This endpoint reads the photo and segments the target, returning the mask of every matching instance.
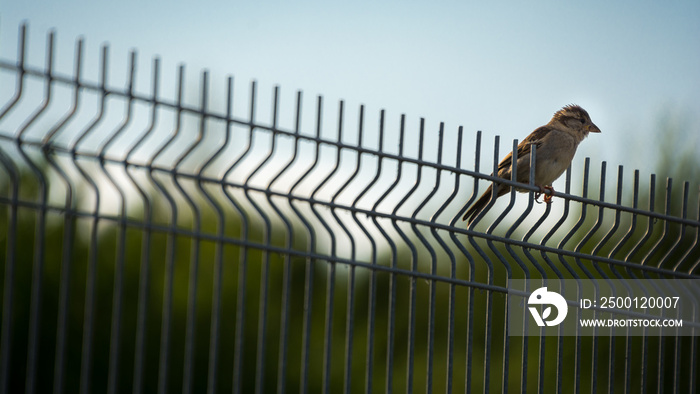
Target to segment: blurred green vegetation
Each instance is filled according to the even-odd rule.
[[[679,378],[681,391],[686,393],[690,375],[698,373],[687,368],[698,349],[689,348],[690,338],[598,338],[594,354],[592,338],[562,338],[560,347],[559,338],[508,338],[505,352],[505,295],[470,288],[304,257],[311,237],[293,211],[283,208],[294,229],[289,235],[280,222],[273,222],[274,230],[268,234],[258,215],[247,205],[248,241],[286,248],[288,235],[295,253],[287,255],[225,241],[242,239],[242,217],[228,204],[222,203],[225,217],[219,217],[199,191],[191,196],[202,211],[200,239],[168,230],[172,220],[168,204],[154,188],[147,191],[154,208],[152,222],[166,229],[151,227],[141,208],[128,208],[129,221],[121,238],[122,222],[89,216],[67,216],[56,210],[47,210],[43,244],[39,240],[37,227],[42,211],[30,206],[17,207],[17,228],[10,228],[12,187],[6,168],[0,167],[0,196],[6,199],[0,212],[0,250],[7,252],[9,231],[15,231],[17,249],[14,264],[9,392],[22,392],[25,384],[32,280],[37,252],[44,251],[38,359],[37,392],[52,391],[62,270],[69,269],[65,377],[65,392],[79,391],[90,253],[96,255],[91,392],[106,392],[107,386],[114,297],[121,294],[118,392],[132,391],[141,266],[150,268],[144,361],[144,393],[157,391],[161,332],[169,247],[174,247],[173,295],[169,365],[169,391],[180,391],[185,367],[185,339],[191,264],[198,262],[193,369],[193,392],[203,392],[207,387],[213,289],[216,276],[217,247],[222,242],[222,287],[217,392],[231,392],[235,367],[240,369],[241,392],[254,392],[259,348],[264,345],[264,392],[277,392],[283,310],[288,316],[285,384],[287,392],[298,392],[301,382],[304,322],[308,299],[310,317],[308,392],[321,392],[326,361],[330,362],[327,379],[331,392],[343,392],[346,361],[351,358],[351,392],[363,392],[367,381],[369,326],[373,326],[372,391],[381,392],[390,383],[398,393],[406,390],[409,379],[415,392],[424,392],[428,383],[428,361],[432,356],[432,390],[444,393],[448,382],[448,352],[451,348],[451,389],[462,393],[468,381],[473,391],[483,391],[486,345],[490,343],[489,384],[492,391],[501,391],[505,373],[510,391],[519,388],[525,366],[528,391],[536,389],[540,378],[547,393],[555,390],[558,375],[566,393],[574,384],[574,359],[579,345],[581,392],[622,390],[629,366],[631,391],[639,391],[643,373],[649,388],[664,387]],[[526,253],[545,267],[547,277],[556,277],[540,253],[475,241],[495,263],[492,274],[469,240],[458,237],[475,259],[473,273],[466,257],[454,249],[456,278],[480,282],[506,286],[507,274],[494,253],[505,256],[513,268],[513,277],[524,277],[514,258],[526,261],[534,278],[538,275]],[[682,135],[684,123],[670,115],[659,124],[663,131],[657,173],[691,181],[688,217],[697,218],[697,192],[700,163],[697,152],[673,137]],[[660,241],[659,252],[649,257],[648,264],[687,271],[700,257],[699,249],[693,246],[698,229],[672,225],[661,243],[664,224],[656,221],[651,235],[631,260],[639,261]],[[411,251],[398,241],[396,253],[379,240],[376,264],[411,269]],[[39,201],[39,183],[25,166],[20,165],[20,201]],[[615,212],[605,210],[605,222],[580,249],[590,254],[611,228]],[[639,218],[636,230],[613,257],[621,260],[646,234],[648,219]],[[619,228],[597,253],[606,257],[623,238],[633,217],[623,213]],[[582,240],[597,218],[597,208],[589,207],[588,219],[566,246],[572,249]],[[431,272],[426,248],[413,232],[420,272]],[[450,276],[450,257],[430,240],[437,251],[437,275]],[[236,366],[237,314],[244,316],[241,364]],[[183,213],[175,225],[180,231],[195,231],[192,215]],[[656,212],[664,210],[665,181],[657,178]],[[414,356],[412,374],[408,374],[408,343],[413,320]],[[90,200],[76,194],[76,210],[91,213]],[[581,265],[596,273],[592,262],[566,259],[582,276]],[[332,306],[330,350],[326,349],[327,307]],[[115,274],[123,263],[123,291],[115,293]],[[2,252],[2,285],[7,286],[8,254]],[[75,222],[71,245],[64,242],[67,221]],[[266,298],[265,331],[260,331],[261,298]],[[346,352],[348,316],[352,316],[352,346]],[[387,372],[389,336],[393,341],[393,368]],[[97,225],[96,250],[90,250],[90,230]],[[219,220],[225,221],[224,241],[216,239]],[[410,286],[415,286],[415,310],[409,310]],[[487,302],[491,302],[491,330],[486,332]],[[639,208],[648,207],[648,193],[640,192]],[[571,204],[571,218],[579,217],[581,205]],[[681,216],[681,205],[673,202],[670,213]],[[547,255],[556,267],[565,271],[557,256]],[[683,184],[673,183],[674,196],[680,196]],[[558,351],[564,352],[562,370],[556,364]],[[47,175],[49,191],[60,180]],[[151,240],[146,259],[142,259],[145,240]],[[284,302],[285,279],[290,283],[288,299]],[[632,205],[630,190],[625,191],[625,205]],[[528,344],[528,359],[522,360],[522,346]],[[65,247],[72,247],[68,261],[62,258]],[[317,245],[315,252],[325,253],[326,245]],[[558,245],[560,232],[547,245]],[[267,197],[249,192],[257,202]],[[598,360],[596,372],[591,370],[594,355]],[[354,307],[350,314],[347,309],[351,296]],[[41,169],[48,174],[47,163],[41,162]],[[612,277],[611,267],[600,267]],[[433,341],[430,349],[429,331],[433,329]],[[90,193],[81,187],[74,193]],[[242,295],[244,311],[238,310]],[[243,192],[234,195],[243,202]],[[388,318],[393,304],[393,322]],[[438,233],[447,241],[450,234]],[[429,304],[435,290],[434,306]],[[641,362],[645,351],[647,365]]]

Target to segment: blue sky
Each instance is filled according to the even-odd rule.
[[[42,66],[45,35],[51,27],[57,30],[58,68],[70,72],[75,37],[85,37],[87,59],[97,59],[101,43],[110,42],[113,79],[118,81],[132,47],[139,52],[138,89],[148,92],[151,57],[161,56],[164,81],[173,80],[179,63],[187,64],[188,80],[194,87],[200,69],[209,68],[214,92],[221,92],[227,75],[234,75],[239,87],[256,78],[263,97],[277,84],[281,85],[283,103],[291,107],[295,90],[302,89],[307,104],[318,94],[324,95],[327,109],[336,109],[338,99],[344,99],[352,117],[360,103],[366,105],[369,114],[386,108],[387,118],[396,120],[403,112],[414,126],[422,116],[431,131],[443,120],[450,131],[463,124],[468,139],[477,130],[483,130],[487,152],[495,135],[501,135],[501,150],[509,149],[513,138],[521,139],[538,126],[547,122],[555,110],[571,102],[585,107],[604,134],[592,136],[581,145],[577,160],[585,156],[648,171],[656,153],[651,142],[659,114],[667,107],[690,115],[689,134],[700,150],[700,74],[700,3],[696,1],[657,2],[601,1],[572,4],[550,1],[471,4],[464,2],[356,2],[339,4],[324,2],[193,2],[185,4],[157,1],[90,2],[86,1],[45,2],[0,0],[0,58],[14,58],[18,25],[26,19],[30,27],[30,61]],[[170,96],[173,84],[163,83],[163,97]]]

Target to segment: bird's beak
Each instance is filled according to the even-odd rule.
[[[591,123],[585,127],[587,131],[594,133],[600,133],[601,131],[595,124]]]

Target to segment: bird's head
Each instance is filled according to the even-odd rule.
[[[584,109],[577,105],[567,105],[555,113],[549,124],[564,131],[573,132],[582,136],[583,137],[587,136],[589,132],[600,133],[600,129],[592,122],[588,113]]]

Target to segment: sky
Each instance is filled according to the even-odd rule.
[[[383,108],[394,123],[404,113],[413,129],[421,117],[425,118],[429,139],[442,121],[448,131],[464,125],[467,140],[479,129],[483,131],[485,158],[493,148],[493,137],[501,135],[501,152],[510,148],[514,137],[521,140],[563,106],[572,102],[583,106],[603,132],[584,141],[575,160],[590,156],[595,164],[603,159],[615,168],[619,164],[649,172],[657,156],[658,119],[667,109],[688,115],[687,140],[700,150],[700,7],[700,2],[599,1],[571,4],[556,1],[479,3],[473,2],[275,2],[201,1],[197,2],[131,1],[109,2],[71,1],[52,2],[0,0],[0,59],[15,59],[18,26],[25,20],[29,25],[29,63],[43,65],[45,35],[53,28],[57,35],[57,68],[70,74],[75,38],[84,37],[87,63],[86,74],[96,76],[100,44],[110,43],[110,76],[117,86],[123,78],[130,49],[138,50],[137,90],[148,92],[151,60],[156,55],[162,60],[163,81],[174,81],[178,64],[186,64],[188,85],[195,90],[201,69],[210,70],[213,94],[222,94],[226,76],[233,75],[238,87],[256,79],[263,100],[277,84],[282,88],[282,104],[291,108],[296,90],[303,90],[305,103],[313,103],[315,95],[324,95],[327,110],[335,109],[339,99],[344,100],[349,116],[354,117],[361,103],[371,115]],[[172,97],[175,83],[163,83],[162,97]]]

